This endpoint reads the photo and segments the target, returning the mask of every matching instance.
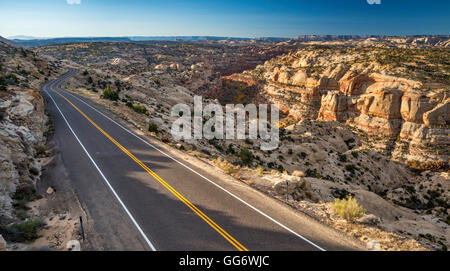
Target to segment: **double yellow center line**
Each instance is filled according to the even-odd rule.
[[[231,244],[235,247],[240,251],[248,251],[247,249],[229,234],[193,204],[183,196],[165,181],[149,168],[141,161],[131,153],[107,133],[102,129],[93,121],[82,111],[59,92],[55,91],[55,93],[62,97],[96,128],[112,142],[126,154],[146,171],[174,195],[200,217],[209,225]]]

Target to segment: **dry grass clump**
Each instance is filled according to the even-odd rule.
[[[336,214],[347,220],[352,222],[361,217],[365,214],[365,211],[363,207],[359,205],[357,201],[353,198],[350,196],[346,199],[337,199],[337,197],[332,205],[332,208],[335,213]]]
[[[239,166],[235,166],[230,163],[224,159],[223,159],[220,157],[218,157],[215,162],[216,166],[217,166],[221,169],[226,173],[229,174],[233,174],[237,172],[240,168]]]
[[[263,176],[265,172],[264,168],[260,167],[259,166],[256,170],[259,177],[262,177]]]

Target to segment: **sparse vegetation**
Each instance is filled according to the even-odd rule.
[[[264,172],[264,168],[260,167],[257,168],[257,173],[259,177],[263,176],[265,171]]]
[[[0,234],[9,242],[29,242],[39,238],[38,232],[41,227],[45,225],[41,218],[35,218],[22,222],[21,222],[6,226],[7,225],[0,225]]]
[[[153,123],[150,123],[149,126],[148,130],[149,132],[158,133],[158,128],[157,124]]]
[[[134,104],[133,107],[132,107],[135,112],[147,115],[148,117],[149,113],[149,112],[145,106],[137,104]]]
[[[351,195],[346,199],[337,199],[337,197],[332,205],[332,208],[335,213],[348,221],[353,222],[357,219],[361,217],[365,214],[365,211],[363,207],[359,205],[355,198],[354,199]]]
[[[236,173],[239,168],[234,166],[230,163],[224,159],[223,159],[220,157],[218,157],[215,162],[216,165],[220,168],[226,173],[228,174],[232,174]]]
[[[107,99],[113,101],[117,101],[119,100],[119,96],[117,92],[111,89],[111,87],[106,87],[103,92],[102,98]]]
[[[243,147],[240,152],[240,157],[242,162],[246,165],[251,165],[253,161],[254,157],[253,153],[246,147]]]

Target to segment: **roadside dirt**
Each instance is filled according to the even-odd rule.
[[[40,217],[45,224],[38,232],[39,238],[30,243],[7,243],[7,250],[34,251],[64,251],[68,250],[68,242],[75,240],[79,242],[82,250],[96,250],[93,240],[95,235],[91,226],[89,216],[83,209],[74,190],[58,149],[50,134],[47,144],[46,155],[39,159],[42,167],[42,175],[36,185],[36,192],[43,197],[38,200],[30,202],[26,205],[31,209],[27,212],[30,217]],[[80,217],[82,218],[86,241],[83,241],[82,233],[80,223]]]

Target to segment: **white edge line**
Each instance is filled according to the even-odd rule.
[[[284,229],[318,249],[322,251],[326,251],[326,250],[289,228],[258,209],[227,190],[221,186],[214,182],[209,179],[188,166],[169,155],[164,152],[152,144],[148,142],[139,136],[135,134],[98,110],[84,101],[72,94],[58,87],[61,90],[75,98],[94,110],[120,127],[127,132],[140,140],[151,147],[183,166],[196,174],[217,187],[249,207],[258,213],[262,215]]]
[[[53,82],[48,85],[44,86],[43,89],[51,99],[66,123],[72,133],[76,139],[83,149],[86,154],[89,158],[92,163],[100,174],[105,182],[112,192],[115,197],[119,202],[140,233],[147,243],[150,248],[154,251],[156,251],[156,249],[151,242],[147,237],[125,205],[115,191],[107,179],[99,168],[96,163],[86,149],[74,131],[64,115],[51,95],[46,89],[48,86],[53,84]]]

